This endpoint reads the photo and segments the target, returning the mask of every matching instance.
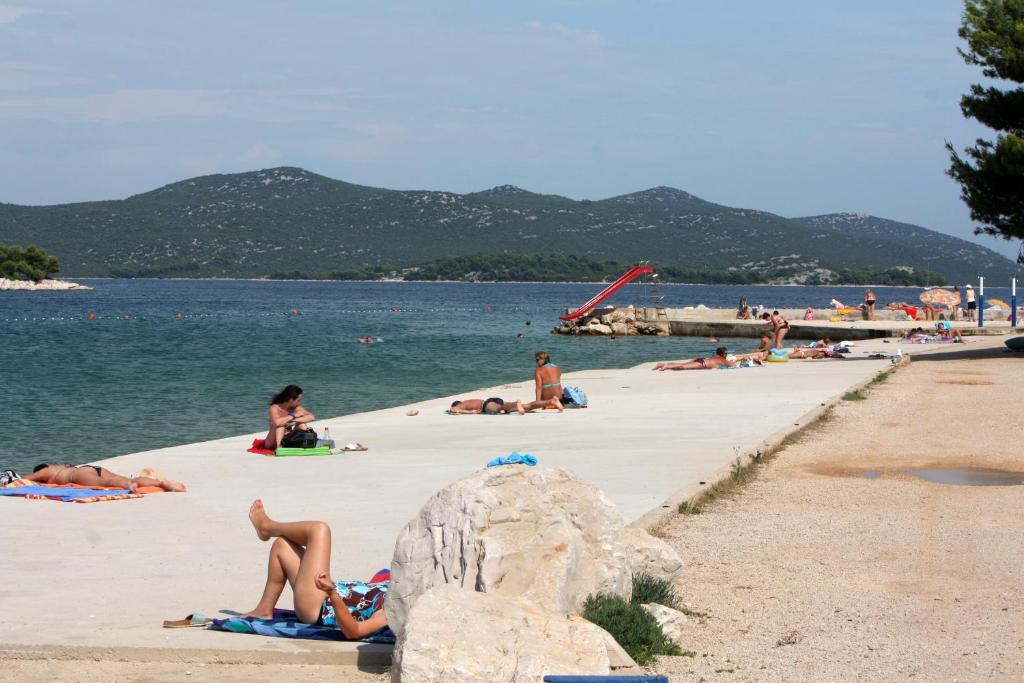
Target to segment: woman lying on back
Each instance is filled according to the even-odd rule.
[[[291,585],[297,619],[303,623],[337,626],[348,639],[361,639],[383,628],[388,623],[382,605],[389,583],[335,582],[330,575],[330,559],[332,547],[331,528],[323,521],[278,522],[268,517],[261,500],[255,500],[250,509],[249,516],[259,539],[265,541],[277,537],[270,550],[265,588],[256,608],[243,616],[270,619],[286,583]]]

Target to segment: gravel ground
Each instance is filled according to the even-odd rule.
[[[702,514],[674,516],[659,532],[689,561],[679,590],[690,609],[708,616],[691,618],[684,646],[694,657],[662,657],[652,671],[668,674],[673,681],[914,680],[935,681],[1024,680],[1024,486],[955,486],[925,482],[900,471],[924,467],[982,467],[1024,472],[1020,403],[1024,359],[995,348],[915,360],[864,392],[865,400],[845,401],[766,464],[757,466],[755,478],[729,498],[713,501]],[[865,469],[881,474],[872,480],[856,476]]]

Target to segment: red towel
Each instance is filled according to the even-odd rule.
[[[254,439],[251,447],[246,451],[251,453],[265,455],[275,455],[275,451],[264,448],[265,443],[265,439]]]

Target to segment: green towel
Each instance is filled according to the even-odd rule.
[[[327,446],[321,446],[312,448],[292,448],[280,447],[275,450],[275,456],[319,456],[331,454],[331,449]]]

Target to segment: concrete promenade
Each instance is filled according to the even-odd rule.
[[[253,434],[112,458],[102,463],[116,472],[131,473],[149,466],[190,486],[187,494],[157,494],[143,499],[84,505],[0,498],[0,599],[6,615],[0,624],[0,650],[39,646],[114,648],[166,648],[304,654],[352,652],[357,646],[296,641],[186,629],[161,629],[161,621],[198,612],[213,616],[252,609],[261,593],[269,545],[258,541],[246,517],[250,501],[259,496],[276,519],[324,519],[334,528],[333,578],[364,578],[390,562],[397,533],[435,491],[481,467],[494,456],[516,450],[536,454],[542,466],[566,466],[608,493],[630,523],[721,475],[739,454],[757,449],[767,438],[795,430],[807,415],[888,367],[890,361],[865,358],[872,351],[896,352],[897,343],[859,342],[850,358],[832,361],[801,361],[728,371],[650,372],[650,364],[622,370],[592,370],[565,374],[563,382],[585,387],[593,406],[588,409],[517,416],[450,416],[442,413],[454,397],[321,421],[339,443],[358,441],[370,446],[370,451],[325,457],[275,458],[245,453]],[[467,392],[463,397],[531,398],[533,390],[530,367],[521,383]],[[948,352],[1002,344],[1002,338],[976,338],[963,345],[902,346],[904,353]],[[306,405],[317,413],[317,388],[307,386]],[[291,607],[287,591],[280,606]]]

